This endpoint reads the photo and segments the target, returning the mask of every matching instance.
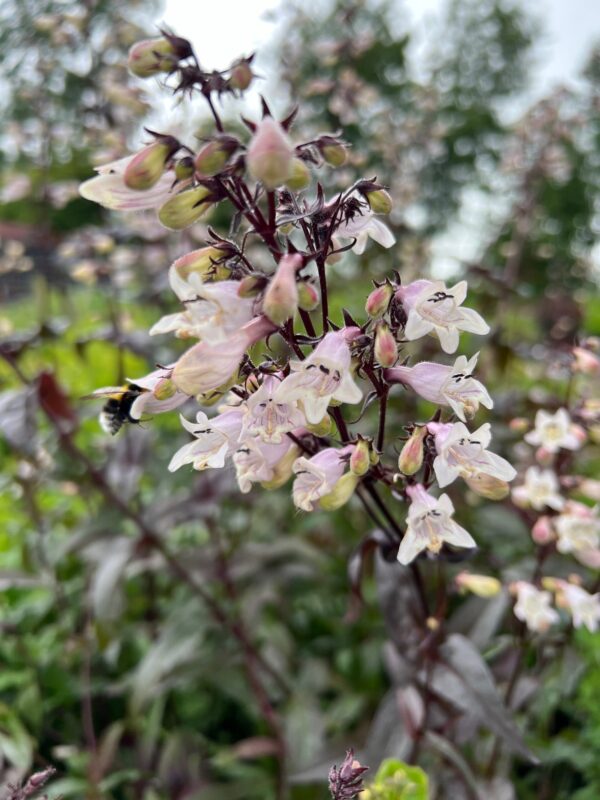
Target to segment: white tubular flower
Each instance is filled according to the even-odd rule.
[[[236,474],[239,487],[242,493],[248,493],[251,489],[253,484],[257,482],[263,483],[271,481],[275,478],[278,464],[283,460],[290,449],[294,444],[287,436],[280,444],[267,444],[257,439],[246,439],[239,444],[233,455],[233,462],[236,469]]]
[[[388,227],[376,217],[371,211],[361,214],[357,214],[351,219],[341,224],[335,231],[335,237],[343,239],[353,238],[357,240],[352,248],[355,253],[359,255],[365,252],[368,239],[371,238],[383,247],[388,248],[392,247],[396,241],[394,236]]]
[[[309,512],[315,510],[321,498],[331,493],[344,473],[354,446],[349,446],[340,449],[334,448],[325,448],[309,459],[305,457],[300,457],[294,462],[293,471],[296,475],[292,491],[294,504],[302,510]]]
[[[512,493],[514,502],[520,506],[530,506],[538,511],[547,506],[556,510],[561,510],[566,502],[560,494],[558,478],[552,470],[542,470],[532,465],[526,470],[524,484],[514,489]]]
[[[188,279],[188,286],[194,290],[192,296],[184,300],[185,310],[181,312],[164,316],[150,329],[150,336],[174,331],[178,338],[198,338],[210,343],[218,343],[224,341],[252,319],[254,302],[253,298],[242,298],[238,296],[239,281],[228,280],[211,283],[203,283],[197,273],[192,273]]]
[[[491,440],[491,425],[485,422],[475,433],[470,433],[462,422],[452,424],[429,423],[428,430],[434,435],[437,454],[433,466],[439,486],[442,488],[450,484],[458,477],[471,478],[483,473],[503,481],[512,481],[516,475],[516,471],[507,460],[487,450]]]
[[[128,188],[125,183],[124,174],[129,164],[138,154],[134,154],[125,158],[94,168],[98,175],[82,183],[79,188],[79,193],[86,199],[99,204],[106,208],[113,210],[132,211],[139,211],[159,208],[170,197],[173,190],[174,176],[173,171],[166,171],[150,189],[141,191]],[[184,184],[180,182],[175,188],[178,192]]]
[[[425,399],[438,405],[450,406],[461,421],[466,422],[466,416],[474,416],[481,404],[490,410],[493,406],[493,402],[484,385],[474,378],[472,373],[477,364],[479,352],[469,360],[464,356],[459,356],[452,367],[431,362],[421,362],[412,367],[400,366],[385,370],[384,374],[388,383],[402,383],[409,386],[418,394]]]
[[[308,423],[316,424],[322,420],[329,404],[333,400],[352,404],[360,402],[362,395],[360,388],[355,383],[351,373],[351,355],[347,340],[348,328],[325,335],[313,352],[303,361],[290,361],[292,371],[281,383],[274,393],[275,402],[291,404],[301,399]]]
[[[580,503],[568,502],[561,514],[554,518],[554,526],[557,536],[557,550],[562,553],[573,553],[598,549],[600,542],[600,521],[596,508],[590,508]]]
[[[174,454],[168,467],[169,471],[174,472],[182,466],[191,463],[196,470],[203,470],[209,468],[223,468],[227,457],[237,448],[242,425],[242,412],[238,409],[233,409],[222,413],[212,419],[208,418],[204,412],[198,412],[195,423],[190,422],[182,416],[180,417],[183,427],[195,436],[195,440],[185,445]]]
[[[275,398],[276,391],[280,384],[280,380],[274,376],[266,376],[260,388],[250,396],[244,405],[245,410],[244,414],[242,438],[257,437],[266,443],[275,444],[281,443],[285,434],[305,425],[306,423],[304,415],[298,408],[296,402],[288,403],[277,402]]]
[[[399,548],[397,559],[403,565],[410,564],[424,549],[435,554],[439,553],[444,542],[458,547],[475,548],[476,543],[470,534],[453,520],[454,508],[449,496],[444,494],[437,498],[428,493],[422,484],[406,488],[411,501],[408,512],[406,531]]]
[[[514,607],[514,613],[517,618],[526,624],[529,630],[540,633],[546,632],[550,626],[559,621],[559,613],[550,606],[552,598],[550,592],[537,589],[534,585],[524,581],[518,581],[512,585],[517,594],[517,601]]]
[[[536,413],[535,429],[524,436],[524,440],[530,444],[543,447],[548,453],[555,453],[562,448],[572,450],[580,449],[585,435],[579,427],[573,424],[566,409],[560,408],[553,414],[541,409]]]
[[[460,307],[466,298],[467,282],[463,281],[448,289],[443,281],[419,280],[398,289],[395,296],[403,305],[408,315],[404,331],[405,338],[410,341],[416,340],[427,334],[431,333],[437,336],[445,353],[453,353],[457,350],[459,342],[459,330],[483,335],[489,332],[489,326],[477,312],[471,309]]]
[[[591,594],[579,586],[561,580],[559,583],[559,592],[557,599],[559,605],[566,607],[572,617],[574,628],[585,627],[592,633],[597,632],[600,622],[600,594]]]

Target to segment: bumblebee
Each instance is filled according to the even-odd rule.
[[[139,424],[140,418],[135,416],[135,410],[132,415],[132,408],[137,398],[149,390],[132,383],[118,387],[104,387],[97,390],[82,399],[90,399],[102,397],[108,398],[99,415],[99,422],[104,431],[112,435],[116,435],[125,423]]]

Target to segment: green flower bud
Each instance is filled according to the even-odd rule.
[[[174,66],[176,62],[176,49],[172,42],[165,38],[158,38],[140,41],[134,44],[129,51],[127,65],[130,72],[134,75],[141,78],[150,77],[165,72],[169,72]]]
[[[298,305],[300,309],[307,311],[312,311],[319,305],[320,299],[319,292],[313,284],[306,281],[301,281],[297,284],[298,294]]]
[[[178,181],[183,181],[192,177],[194,173],[194,160],[189,156],[187,156],[178,160],[175,165],[175,176]]]
[[[306,188],[310,184],[311,178],[311,174],[309,168],[303,160],[295,157],[292,164],[292,171],[291,175],[286,182],[286,186],[293,191],[299,191]]]
[[[333,141],[331,143],[323,144],[320,148],[321,155],[327,164],[337,168],[343,166],[346,162],[348,158],[348,150],[343,144]]]
[[[392,198],[388,191],[382,188],[365,193],[365,196],[372,211],[376,214],[388,214],[392,211],[393,205]]]
[[[370,468],[370,443],[360,437],[350,458],[350,469],[352,473],[358,476],[362,476],[366,474]]]
[[[213,204],[206,200],[211,194],[210,190],[203,186],[199,186],[194,188],[185,190],[169,199],[159,210],[158,217],[161,223],[166,227],[173,230],[179,230],[187,227],[199,219],[208,209]]]
[[[180,145],[174,137],[161,137],[137,153],[129,162],[124,173],[124,182],[128,188],[141,191],[149,189],[156,184],[163,174],[167,162]]]
[[[231,88],[241,91],[245,91],[250,85],[254,76],[248,60],[242,60],[233,65],[230,73],[229,84]]]
[[[254,297],[261,293],[266,286],[267,280],[266,276],[257,273],[246,276],[241,280],[238,289],[238,296],[244,298]]]
[[[228,136],[220,136],[205,144],[197,154],[195,160],[195,167],[198,174],[203,177],[210,177],[222,171],[231,156],[235,151],[238,145],[237,141],[234,137]]]

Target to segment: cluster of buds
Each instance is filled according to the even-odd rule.
[[[457,354],[461,332],[485,336],[490,328],[476,311],[466,306],[467,284],[420,279],[403,285],[398,272],[375,286],[366,299],[363,321],[329,319],[328,270],[350,250],[360,257],[371,239],[384,248],[392,248],[396,239],[381,217],[392,212],[391,193],[375,179],[363,179],[327,200],[322,182],[330,171],[345,164],[349,148],[337,132],[295,142],[292,130],[296,112],[278,120],[263,99],[261,120],[244,120],[249,138],[225,130],[212,97],[225,89],[214,73],[202,73],[189,43],[166,34],[163,39],[134,46],[129,57],[137,74],[177,76],[176,93],[197,85],[208,101],[217,129],[195,152],[176,138],[151,132],[154,140],[137,154],[100,168],[99,175],[81,186],[82,195],[112,209],[154,209],[162,226],[180,230],[206,217],[215,204],[226,204],[237,215],[236,238],[226,239],[210,229],[206,246],[178,258],[169,268],[169,282],[181,308],[154,323],[152,335],[172,333],[189,347],[170,364],[128,384],[134,398],[128,421],[138,421],[142,412],[168,411],[193,398],[206,410],[216,406],[216,414],[198,411],[193,421],[182,415],[182,426],[194,437],[174,454],[168,469],[175,470],[190,464],[196,471],[233,465],[241,492],[249,492],[255,483],[272,490],[292,480],[292,502],[304,512],[340,509],[367,484],[370,492],[386,486],[408,505],[404,532],[398,522],[389,533],[398,546],[398,560],[406,565],[422,554],[434,558],[449,550],[476,548],[475,539],[454,520],[454,507],[448,495],[435,493],[460,477],[478,494],[495,500],[505,496],[515,472],[510,464],[488,449],[492,435],[488,423],[471,433],[466,424],[482,405],[492,408],[492,398],[474,374],[478,356],[454,355],[450,363],[423,361],[410,364],[404,351],[408,344],[430,336],[445,354]],[[389,454],[398,448],[385,433],[386,412],[394,410],[399,389],[432,404],[424,419],[406,425],[409,436],[401,450],[397,470]],[[379,422],[372,438],[353,430],[345,406],[379,406]],[[240,91],[249,83],[249,62],[238,62],[227,77]],[[252,261],[245,246],[249,236],[263,244],[265,257],[260,266]]]

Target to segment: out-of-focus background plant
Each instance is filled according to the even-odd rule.
[[[411,670],[423,643],[415,639],[407,593],[392,565],[365,555],[361,602],[352,591],[359,561],[351,554],[373,529],[369,518],[352,504],[332,514],[297,515],[285,490],[239,495],[227,473],[167,474],[166,464],[183,439],[175,417],[162,416],[109,440],[99,429],[94,405],[79,400],[94,388],[145,372],[166,355],[146,331],[169,304],[165,271],[182,247],[147,216],[115,217],[78,197],[77,186],[97,164],[139,147],[153,89],[127,77],[124,64],[130,44],[153,31],[161,10],[148,2],[5,0],[0,9],[0,61],[3,73],[0,236],[0,456],[0,785],[6,797],[34,771],[53,766],[58,772],[43,789],[51,797],[162,800],[168,798],[328,798],[327,773],[351,745],[371,771],[362,776],[368,798],[426,797],[426,777],[394,758],[424,768],[431,798],[593,798],[600,796],[599,634],[563,625],[547,636],[529,635],[514,617],[507,588],[490,598],[452,595],[442,613],[449,663],[467,643],[483,655],[463,683],[448,673],[425,676],[430,702],[422,707]],[[301,102],[298,126],[305,135],[339,129],[354,146],[348,164],[338,171],[340,186],[374,174],[391,188],[396,248],[370,251],[358,261],[348,254],[333,270],[331,315],[362,312],[366,282],[398,270],[404,283],[444,269],[443,278],[467,277],[475,306],[492,326],[481,360],[483,379],[497,403],[490,421],[507,457],[523,470],[533,462],[532,449],[521,442],[539,408],[580,407],[584,397],[593,423],[594,377],[572,372],[572,346],[600,333],[597,252],[600,151],[600,55],[591,51],[578,83],[550,90],[514,121],[505,106],[527,87],[544,24],[521,4],[495,0],[448,0],[431,31],[426,65],[417,72],[411,61],[410,36],[395,3],[338,1],[311,7],[287,3],[279,12],[282,34],[259,63],[281,77],[278,103]],[[500,578],[505,585],[533,574],[540,559],[546,573],[566,580],[573,571],[593,586],[598,570],[531,540],[532,517],[509,502],[490,504],[473,494],[460,514],[481,547],[471,570]],[[437,259],[444,237],[464,212],[465,193],[479,212],[474,259],[464,263]],[[592,439],[562,474],[591,506],[600,460]],[[541,765],[532,765],[514,753],[498,698],[509,705]],[[424,564],[428,594],[436,598],[437,565]],[[202,132],[205,110],[200,103],[188,129]],[[200,226],[188,235],[191,250],[207,232]],[[285,781],[281,777],[280,739],[286,743]],[[161,131],[174,113],[165,107]],[[450,575],[466,565],[448,565]]]

